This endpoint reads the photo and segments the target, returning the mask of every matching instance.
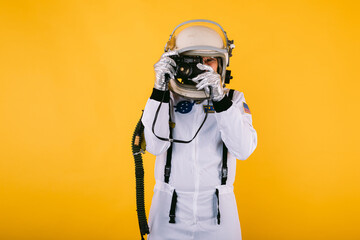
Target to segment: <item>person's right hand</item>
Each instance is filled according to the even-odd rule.
[[[168,90],[168,84],[166,80],[165,74],[168,74],[170,78],[174,78],[176,66],[176,63],[172,58],[168,57],[174,55],[178,55],[177,51],[168,51],[163,54],[160,59],[154,66],[156,78],[155,81],[154,88],[159,90],[164,91]]]

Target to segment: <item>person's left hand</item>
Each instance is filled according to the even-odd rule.
[[[191,80],[198,84],[196,86],[198,90],[204,89],[204,91],[208,94],[210,94],[210,99],[217,102],[218,101],[222,100],[225,95],[224,90],[222,86],[221,76],[213,70],[214,69],[210,66],[199,63],[198,62],[197,67],[201,70],[205,70],[207,71],[201,74],[200,74]]]

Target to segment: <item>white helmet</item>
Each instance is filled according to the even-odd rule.
[[[209,57],[216,57],[222,59],[219,63],[219,70],[218,72],[221,76],[223,84],[228,83],[227,78],[230,78],[229,71],[226,71],[226,67],[229,66],[229,59],[232,55],[232,49],[235,47],[232,40],[228,40],[226,33],[218,23],[207,20],[197,19],[199,20],[191,20],[180,24],[174,29],[165,47],[165,52],[171,50],[177,50],[180,55],[200,56]],[[208,97],[203,90],[198,91],[194,85],[186,84],[180,82],[176,79],[171,79],[169,83],[170,90],[184,97],[197,100],[202,100]]]

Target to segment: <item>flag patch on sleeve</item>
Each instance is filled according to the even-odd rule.
[[[243,104],[244,112],[247,113],[251,114],[250,110],[248,106],[244,101]]]

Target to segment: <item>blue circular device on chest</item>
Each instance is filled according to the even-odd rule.
[[[174,106],[175,108],[175,112],[178,112],[184,114],[189,113],[192,109],[193,106],[195,102],[191,103],[193,102],[187,101],[180,101],[181,102],[178,102],[176,106]]]

